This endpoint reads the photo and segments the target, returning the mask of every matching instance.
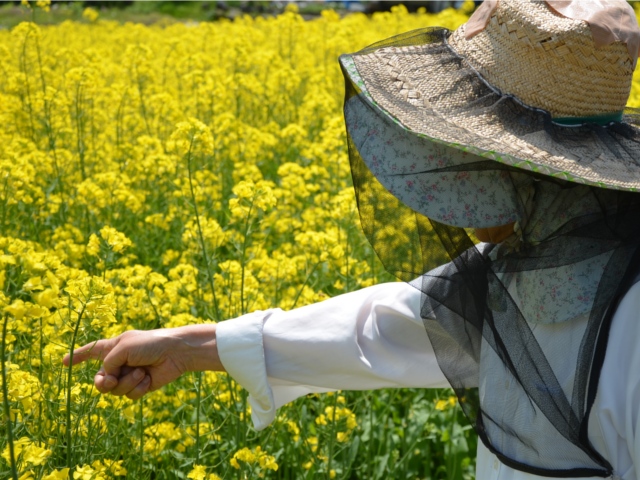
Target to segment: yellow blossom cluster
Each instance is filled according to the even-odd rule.
[[[107,480],[115,477],[126,476],[128,472],[122,466],[123,461],[97,460],[88,465],[81,465],[77,467],[73,474],[74,480]]]
[[[100,231],[100,236],[105,243],[107,247],[116,253],[122,253],[126,248],[131,246],[132,242],[125,235],[111,227],[105,225]],[[95,234],[91,234],[86,251],[88,255],[99,256],[101,245],[99,237]]]
[[[83,10],[82,16],[91,22],[95,22],[99,17],[99,12],[93,8],[89,7],[88,7]]]
[[[435,405],[435,409],[440,411],[444,411],[450,408],[451,408],[455,407],[456,403],[456,397],[454,396],[449,396],[448,398],[444,399],[440,399],[436,400]]]
[[[230,461],[230,464],[236,469],[240,469],[242,465],[246,464],[251,466],[255,465],[262,469],[277,471],[278,467],[274,456],[268,455],[259,445],[254,449],[250,449],[246,447],[243,448],[234,453],[233,457]],[[263,475],[258,472],[259,477]]]
[[[187,478],[198,480],[223,480],[219,476],[213,473],[207,474],[206,471],[206,467],[202,465],[195,465],[193,469],[188,473]]]
[[[26,371],[20,370],[18,365],[9,363],[5,367],[6,388],[8,400],[18,403],[22,409],[12,409],[10,415],[13,420],[19,415],[30,415],[43,399],[41,388],[42,386],[38,378]],[[0,390],[0,400],[4,400],[4,396]]]
[[[344,431],[337,431],[336,436],[338,442],[344,442],[348,440],[350,432],[354,430],[357,426],[356,416],[350,408],[342,407],[337,408],[334,406],[327,406],[324,411],[324,413],[319,415],[315,420],[317,425],[326,425],[331,422],[336,423],[343,423]]]
[[[32,441],[27,437],[22,437],[22,438],[15,440],[13,444],[13,454],[18,461],[29,466],[37,466],[42,465],[51,454],[51,450],[48,449],[37,443]],[[0,456],[8,462],[9,462],[9,446],[7,445]]]

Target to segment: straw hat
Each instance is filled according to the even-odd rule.
[[[355,69],[345,69],[354,84],[359,84],[378,113],[389,116],[407,130],[427,139],[510,165],[575,182],[622,190],[640,191],[640,130],[633,125],[640,116],[626,107],[640,44],[640,32],[633,9],[623,0],[540,1],[536,0],[485,0],[466,24],[452,33],[446,32],[440,41],[420,41],[427,36],[423,30],[386,45],[375,45],[355,54],[341,57],[343,67],[350,63]],[[501,104],[516,104],[531,114],[528,118]],[[464,76],[474,76],[475,84]]]

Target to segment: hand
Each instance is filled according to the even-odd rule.
[[[90,359],[102,360],[103,364],[100,370],[95,374],[94,384],[101,393],[108,393],[119,396],[125,395],[129,398],[136,399],[173,381],[185,372],[209,370],[224,371],[218,355],[215,333],[216,324],[205,324],[167,329],[162,329],[147,331],[128,331],[115,338],[98,340],[74,350],[73,359],[74,365]],[[64,365],[69,366],[70,357],[68,353],[63,360]]]

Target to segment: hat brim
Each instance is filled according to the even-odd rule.
[[[346,78],[377,114],[388,117],[413,134],[444,145],[524,170],[573,182],[617,190],[638,191],[640,187],[640,130],[634,125],[640,115],[630,110],[626,111],[622,121],[603,126],[588,123],[580,126],[565,126],[554,123],[547,112],[522,105],[516,98],[501,93],[486,83],[447,43],[449,31],[445,29],[432,28],[418,30],[383,41],[354,54],[341,56],[340,60]]]
[[[345,102],[344,110],[345,120],[349,126],[349,142],[375,179],[392,195],[412,210],[426,217],[447,225],[464,228],[486,228],[513,223],[521,218],[520,203],[517,193],[518,187],[531,181],[526,173],[441,144],[410,133],[396,123],[381,115],[371,114],[371,109],[361,95],[355,95]]]

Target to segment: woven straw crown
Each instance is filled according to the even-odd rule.
[[[621,190],[640,191],[640,111],[626,108],[640,41],[640,33],[634,11],[624,0],[485,0],[466,24],[452,33],[444,29],[422,29],[395,37],[341,58],[347,81],[357,86],[360,95],[381,118],[391,119],[399,128],[419,137],[521,169],[574,182]]]
[[[592,29],[587,22],[562,16],[545,1],[502,0],[498,2],[486,0],[467,24],[455,31],[449,41],[451,46],[473,66],[488,83],[503,93],[515,96],[526,105],[543,109],[551,113],[552,117],[585,117],[622,112],[629,96],[637,51],[633,52],[624,42],[618,41],[604,45],[596,45]],[[486,26],[481,32],[470,37],[465,30],[477,18],[482,16]],[[588,6],[589,0],[581,0],[582,6]],[[619,17],[608,22],[620,23]],[[619,4],[612,3],[611,7],[620,8]],[[634,16],[633,27],[638,30]],[[612,24],[609,29],[618,27]]]

